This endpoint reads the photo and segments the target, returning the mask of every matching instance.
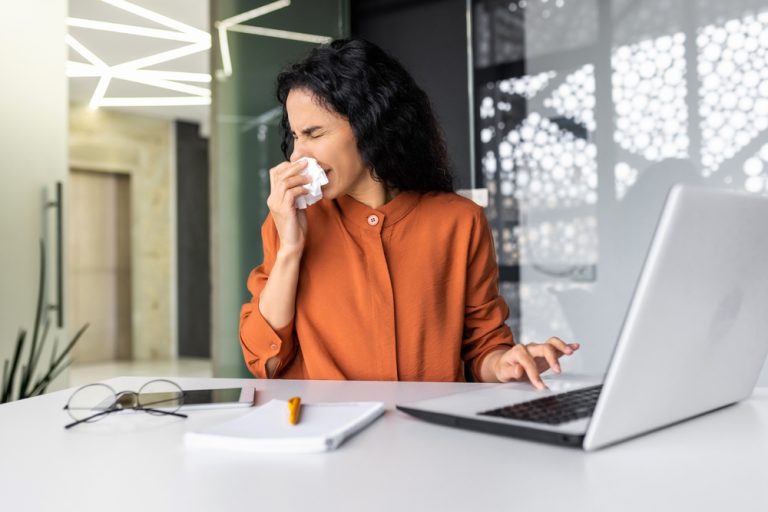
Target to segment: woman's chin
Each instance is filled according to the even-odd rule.
[[[338,196],[337,195],[334,188],[330,187],[322,187],[321,189],[323,198],[328,199],[334,199]]]
[[[337,189],[333,186],[333,182],[320,187],[324,198],[334,199],[338,196]]]

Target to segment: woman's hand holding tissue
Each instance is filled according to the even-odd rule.
[[[270,169],[270,194],[267,200],[267,204],[276,226],[280,239],[280,252],[299,254],[303,251],[307,227],[306,212],[295,207],[295,198],[306,195],[309,191],[303,186],[311,183],[312,178],[303,174],[305,167],[309,164],[303,159],[295,162],[284,162]]]

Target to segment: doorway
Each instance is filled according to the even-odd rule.
[[[69,302],[69,325],[82,325],[87,322],[90,326],[73,350],[73,363],[78,364],[131,360],[132,353],[130,176],[126,174],[76,169],[70,169],[68,210],[66,218],[67,264],[66,262]]]

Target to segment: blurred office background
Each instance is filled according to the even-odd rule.
[[[11,357],[19,327],[32,330],[38,289],[39,239],[45,240],[47,277],[44,292],[51,332],[62,344],[85,322],[92,324],[72,353],[73,365],[53,386],[64,387],[118,375],[246,376],[237,335],[239,306],[249,299],[244,279],[261,258],[260,226],[267,212],[268,169],[280,161],[274,80],[281,67],[324,41],[349,35],[365,37],[399,57],[431,97],[445,133],[460,189],[488,189],[487,216],[494,230],[503,293],[511,309],[509,323],[520,341],[540,341],[551,335],[582,342],[585,348],[567,364],[569,370],[598,374],[605,370],[667,190],[680,181],[768,195],[768,6],[758,0],[664,2],[660,0],[77,0],[35,0],[8,5],[0,19],[0,71],[2,75],[0,146],[0,361]],[[768,385],[765,368],[760,383]]]

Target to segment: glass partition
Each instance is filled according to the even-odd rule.
[[[768,4],[758,0],[668,2],[659,0],[470,0],[472,37],[476,165],[477,181],[491,189],[488,216],[494,230],[505,295],[513,312],[511,324],[521,341],[537,341],[553,335],[590,343],[590,353],[578,369],[595,373],[605,369],[668,188],[681,182],[736,189],[755,194],[768,193]]]
[[[280,113],[275,95],[275,78],[285,65],[302,57],[314,46],[328,40],[346,36],[349,31],[349,0],[301,0],[266,2],[262,0],[214,0],[210,4],[214,38],[212,67],[215,71],[213,88],[211,148],[212,152],[212,188],[213,358],[215,376],[248,376],[239,345],[238,322],[240,306],[251,298],[245,287],[248,272],[262,260],[260,228],[267,214],[266,199],[269,193],[269,169],[285,159],[280,151],[279,121]]]

